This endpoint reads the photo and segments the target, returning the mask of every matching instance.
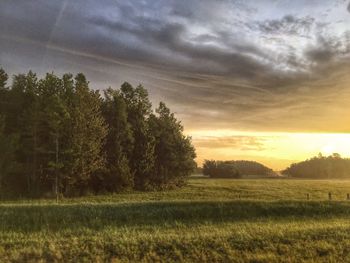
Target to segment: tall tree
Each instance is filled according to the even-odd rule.
[[[59,181],[60,191],[63,193],[67,191],[71,182],[72,168],[75,161],[73,151],[73,145],[74,137],[73,133],[75,105],[75,86],[74,79],[72,74],[64,74],[62,78],[62,90],[60,94],[60,105],[59,109],[63,107],[63,111],[60,112],[63,113],[64,119],[61,124],[60,140],[59,147],[59,158],[58,162],[62,163],[59,176]]]
[[[147,90],[140,85],[134,89],[129,83],[125,82],[121,87],[121,94],[127,106],[128,118],[128,122],[130,123],[134,140],[133,150],[129,158],[131,169],[134,175],[134,183],[136,189],[147,189],[151,188],[151,178],[154,165],[154,137],[151,133],[147,120],[151,113],[151,108],[152,106],[149,100]]]
[[[5,182],[6,184],[6,180],[9,180],[9,175],[18,168],[15,159],[15,153],[17,145],[17,143],[16,138],[12,135],[6,135],[4,131],[5,124],[4,119],[1,115],[0,118],[0,171],[0,197],[2,197],[5,190],[4,187]]]
[[[9,105],[6,118],[6,129],[9,134],[18,134],[20,147],[19,146],[16,154],[19,162],[23,164],[23,170],[22,172],[26,178],[27,184],[27,192],[33,195],[38,191],[37,164],[37,148],[38,134],[37,130],[38,120],[38,114],[39,110],[38,105],[38,80],[36,74],[30,71],[26,74],[21,74],[14,76],[13,83],[9,93],[8,105]]]
[[[46,74],[46,77],[40,81],[39,87],[40,91],[40,110],[41,108],[40,117],[40,148],[42,156],[42,161],[41,166],[44,170],[43,179],[49,187],[51,187],[57,198],[62,187],[61,180],[63,173],[64,164],[62,156],[66,153],[67,149],[70,145],[67,145],[64,139],[68,130],[66,129],[67,125],[67,121],[69,121],[69,109],[65,100],[65,96],[64,81],[60,78],[51,73],[52,74]]]
[[[103,114],[108,126],[108,133],[105,145],[104,146],[104,150],[106,154],[106,163],[107,167],[104,179],[104,188],[110,191],[118,191],[127,188],[132,188],[134,185],[134,178],[129,166],[128,156],[130,156],[133,151],[133,145],[134,141],[132,135],[131,126],[128,122],[127,117],[128,117],[126,104],[119,91],[109,88],[104,93]]]
[[[157,116],[152,114],[149,120],[152,133],[155,137],[155,163],[152,181],[153,184],[158,187],[168,187],[177,186],[183,184],[186,177],[192,173],[196,166],[194,159],[196,156],[195,151],[191,143],[190,138],[183,135],[183,127],[180,122],[176,120],[175,116],[165,104],[161,102],[156,110]]]
[[[9,107],[8,102],[9,104],[8,98],[9,88],[8,90],[7,84],[8,76],[5,71],[1,68],[0,69],[0,113],[4,116],[2,116],[4,119],[2,120],[3,122],[3,129],[5,129],[5,118],[6,117],[8,110]]]
[[[86,79],[84,75],[80,73],[75,78],[75,87],[74,106],[72,114],[73,121],[72,134],[72,158],[71,177],[69,182],[73,187],[78,188],[79,194],[83,194],[86,189],[92,174],[105,166],[105,157],[102,151],[105,138],[107,134],[107,127],[101,112],[101,106],[102,100],[98,92],[90,90]]]
[[[3,68],[0,68],[0,89],[4,89],[6,86],[8,78],[8,74],[5,72]]]
[[[72,195],[80,195],[89,190],[114,192],[128,188],[143,190],[181,185],[194,166],[195,153],[189,138],[183,135],[183,128],[163,102],[153,115],[147,90],[140,85],[135,88],[125,82],[119,90],[106,89],[103,99],[98,92],[90,89],[88,82],[83,74],[79,74],[74,78],[70,73],[59,77],[51,73],[40,79],[31,71],[26,74],[15,75],[10,86],[6,87],[8,77],[4,70],[0,69],[0,145],[0,191],[6,186],[19,196],[28,195],[41,195],[49,193]]]

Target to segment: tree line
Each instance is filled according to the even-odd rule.
[[[291,164],[288,168],[284,169],[281,174],[289,177],[311,179],[350,179],[350,158],[342,158],[339,154],[335,153],[329,156],[324,156],[320,153],[319,155],[301,162]],[[251,175],[270,176],[277,175],[274,171],[264,165],[254,161],[225,161],[205,160],[202,171],[203,175],[206,175],[212,178],[240,178],[243,176]]]
[[[253,161],[240,160],[224,161],[209,160],[205,160],[203,166],[203,174],[208,176],[212,178],[239,178],[243,176],[251,175],[255,175],[264,176],[274,175],[273,170],[257,162]]]
[[[298,163],[294,163],[281,173],[290,177],[302,178],[317,179],[341,179],[350,178],[350,158],[342,158],[339,154],[335,153],[329,156],[323,156],[321,153],[317,156],[307,160]]]
[[[118,89],[109,88],[101,93],[91,88],[85,76],[81,73],[74,76],[68,73],[60,77],[50,72],[41,78],[31,71],[13,76],[12,84],[8,85],[8,76],[4,70],[0,70],[0,195],[26,196],[61,195],[68,196],[83,195],[87,193],[116,192],[128,189],[145,190],[162,189],[184,185],[185,178],[195,169],[195,151],[190,138],[183,134],[183,127],[163,102],[153,111],[147,90],[141,85],[134,87],[126,82]]]

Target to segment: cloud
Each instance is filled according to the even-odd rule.
[[[186,128],[204,129],[214,127],[232,129],[307,131],[350,131],[350,125],[341,118],[350,112],[347,106],[350,101],[348,82],[350,40],[347,25],[350,21],[350,16],[344,11],[344,2],[335,2],[301,1],[292,4],[288,1],[243,1],[177,0],[131,1],[105,0],[98,2],[90,0],[63,1],[23,0],[15,1],[5,0],[0,2],[0,63],[10,74],[31,69],[42,73],[53,70],[59,72],[85,72],[96,88],[116,87],[125,80],[135,84],[142,83],[149,89],[154,103],[165,100],[182,120]],[[219,143],[231,145],[229,141]]]
[[[292,15],[286,15],[281,19],[277,19],[261,21],[253,23],[250,27],[261,32],[265,34],[276,34],[297,35],[308,35],[313,27],[315,22],[315,18],[308,16],[299,18]]]
[[[262,151],[266,149],[264,143],[266,139],[265,137],[248,136],[244,136],[238,135],[240,136],[227,136],[223,137],[223,136],[218,137],[212,136],[203,136],[196,138],[194,138],[194,142],[197,147],[204,148],[232,148],[239,149],[243,151]]]
[[[268,69],[265,65],[245,54],[253,54],[260,57],[262,54],[258,48],[253,46],[234,45],[230,50],[220,47],[225,43],[217,43],[220,45],[211,45],[201,44],[203,35],[197,36],[197,43],[192,42],[187,38],[189,33],[186,25],[178,23],[170,22],[166,23],[151,19],[137,18],[133,19],[135,25],[126,24],[123,22],[110,20],[103,17],[93,17],[89,21],[94,25],[107,32],[108,35],[113,35],[116,31],[120,34],[125,34],[125,37],[133,39],[134,45],[138,47],[139,52],[135,52],[132,48],[124,48],[123,56],[135,60],[145,60],[163,66],[176,67],[182,71],[190,71],[205,74],[234,74],[238,76],[249,77],[262,73]],[[120,44],[116,41],[115,45]]]
[[[340,44],[336,39],[332,41],[332,39],[326,39],[321,36],[319,36],[317,43],[317,45],[307,50],[306,51],[305,53],[308,59],[313,62],[320,63],[327,63],[335,57],[338,52],[338,48]]]

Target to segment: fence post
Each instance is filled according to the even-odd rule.
[[[308,192],[307,194],[307,200],[311,199],[310,198],[310,196]]]
[[[347,200],[350,200],[350,194],[348,192],[347,195]]]
[[[329,200],[332,200],[332,195],[330,191],[328,194]]]

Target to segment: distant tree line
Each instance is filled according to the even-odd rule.
[[[266,176],[274,174],[273,170],[257,162],[253,161],[240,160],[236,161],[225,161],[205,160],[203,167],[203,174],[211,177],[212,178],[239,178],[243,176],[252,175]]]
[[[108,89],[104,91],[102,97],[99,91],[91,89],[88,82],[83,74],[65,74],[61,77],[51,73],[40,79],[32,72],[15,75],[11,85],[7,85],[8,77],[4,70],[0,70],[0,195],[10,194],[17,196],[40,196],[52,193],[67,196],[82,195],[87,193],[114,192],[130,189],[144,190],[161,189],[180,186],[195,167],[195,151],[190,138],[183,135],[183,127],[162,101],[154,112],[147,91],[142,85],[135,87],[125,82],[120,89]]]
[[[319,179],[332,179],[339,178],[337,179],[345,178],[350,179],[350,159],[346,158],[342,158],[339,154],[335,153],[329,156],[324,156],[321,154],[308,160],[293,164],[282,172],[282,174],[292,177],[300,178]]]

